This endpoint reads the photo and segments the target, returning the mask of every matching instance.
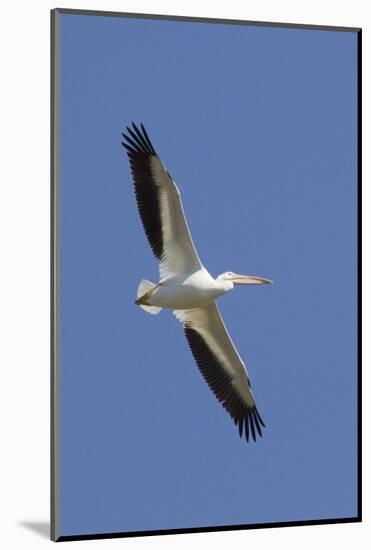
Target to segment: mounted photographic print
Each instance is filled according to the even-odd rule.
[[[57,9],[52,11],[52,185],[51,538],[55,541],[361,521],[360,402],[360,186],[361,29]]]

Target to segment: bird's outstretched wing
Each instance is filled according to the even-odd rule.
[[[239,429],[240,437],[244,433],[248,442],[250,433],[255,442],[257,433],[262,436],[262,428],[264,424],[257,409],[246,369],[229,335],[218,310],[217,305],[214,303],[206,307],[174,311],[175,316],[183,323],[186,337],[196,362],[205,380],[217,398],[232,417]]]
[[[155,256],[160,261],[160,279],[163,280],[173,275],[178,275],[200,269],[202,266],[194,246],[185,217],[179,191],[157,154],[142,123],[140,129],[132,122],[132,128],[127,127],[127,133],[123,135],[124,140],[122,144],[127,151],[131,167],[139,213],[151,248]]]

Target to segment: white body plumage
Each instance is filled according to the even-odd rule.
[[[159,284],[150,296],[146,304],[163,308],[180,309],[188,309],[198,307],[209,304],[217,298],[233,289],[233,283],[228,281],[219,281],[214,279],[204,267],[202,269],[194,272],[173,276],[166,279]]]

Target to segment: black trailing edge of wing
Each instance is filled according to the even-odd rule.
[[[251,407],[244,402],[232,384],[233,378],[223,367],[218,358],[209,347],[198,331],[185,324],[184,329],[186,337],[195,360],[207,384],[238,426],[240,437],[244,434],[248,442],[251,434],[253,440],[256,441],[257,434],[262,437],[262,429],[265,425],[255,405]]]
[[[159,189],[154,179],[151,166],[151,158],[157,155],[155,150],[143,125],[140,125],[140,129],[132,122],[132,128],[126,127],[127,133],[122,133],[123,138],[122,145],[126,149],[130,164],[132,173],[137,204],[139,212],[146,235],[152,250],[156,258],[161,261],[163,254],[163,241],[161,219],[159,193]]]

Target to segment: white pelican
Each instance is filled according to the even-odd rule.
[[[178,188],[158,156],[143,125],[139,128],[132,122],[132,128],[127,127],[127,134],[123,134],[123,145],[127,151],[132,172],[138,209],[150,246],[159,263],[160,280],[156,285],[144,279],[140,282],[135,303],[148,312],[156,315],[163,307],[173,309],[175,315],[183,324],[186,337],[196,362],[205,380],[217,398],[239,427],[240,437],[244,433],[248,442],[250,433],[256,441],[256,432],[261,436],[264,423],[257,409],[246,368],[229,335],[218,310],[216,299],[232,290],[235,284],[263,284],[272,283],[269,279],[248,275],[238,275],[229,271],[220,275],[215,280],[202,264],[195,249],[186,221]]]

